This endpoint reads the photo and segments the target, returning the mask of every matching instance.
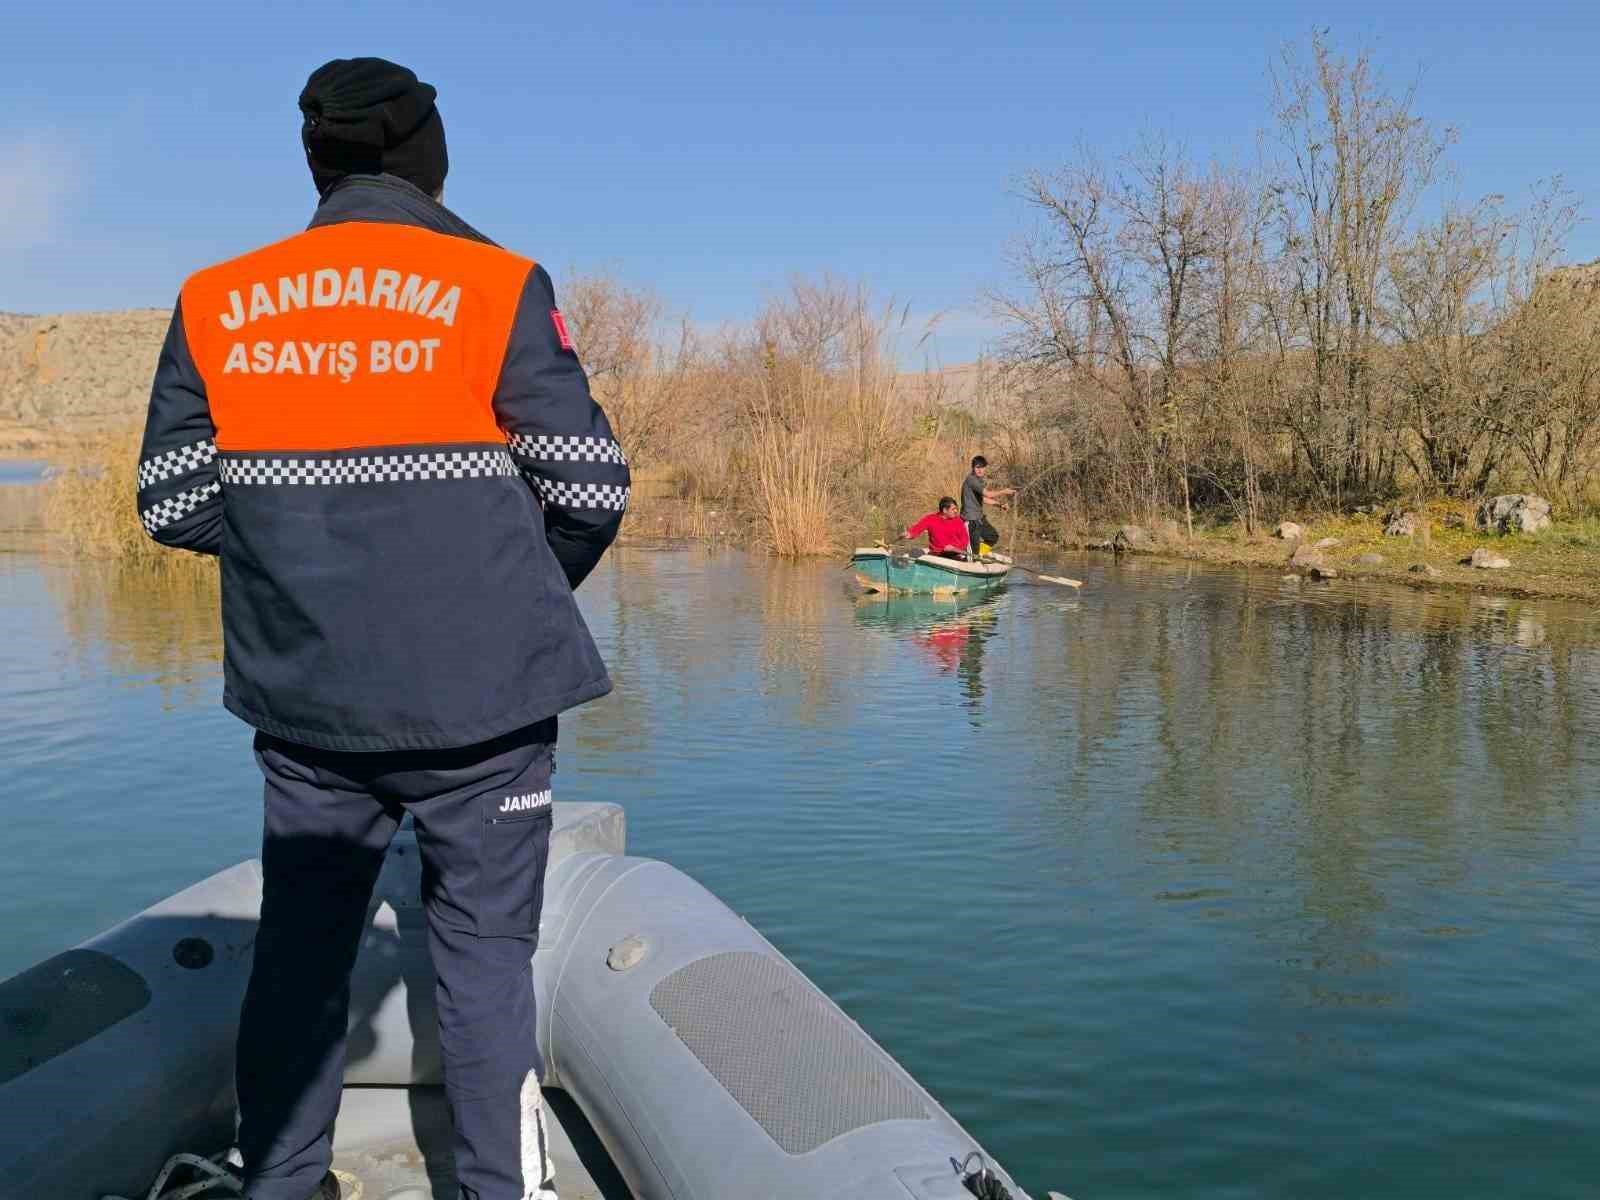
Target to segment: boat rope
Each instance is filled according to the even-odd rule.
[[[198,1200],[203,1197],[239,1196],[242,1192],[242,1179],[223,1153],[208,1159],[195,1154],[179,1153],[168,1160],[147,1192],[134,1200]],[[181,1184],[172,1182],[172,1176],[184,1167],[201,1177]],[[101,1200],[130,1200],[125,1197],[106,1195]]]
[[[979,1200],[1013,1200],[1012,1194],[1000,1179],[990,1169],[981,1152],[974,1150],[959,1162],[953,1158],[949,1161],[965,1188]],[[968,1165],[977,1160],[977,1168],[968,1173]]]

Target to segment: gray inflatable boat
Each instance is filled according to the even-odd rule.
[[[661,862],[625,856],[624,813],[615,805],[566,803],[557,807],[535,974],[549,1122],[562,1200],[593,1197],[685,1200],[972,1200],[953,1163],[979,1168],[975,1142],[898,1064],[749,925],[688,876]],[[233,1045],[260,899],[260,865],[252,859],[222,871],[86,943],[0,983],[0,1198],[62,1200],[145,1197],[165,1162],[180,1151],[214,1156],[227,1148],[233,1133]],[[455,1196],[415,840],[402,829],[382,870],[352,986],[351,1037],[334,1161],[349,1200],[446,1200]],[[993,1179],[1018,1200],[1025,1194],[992,1165]]]

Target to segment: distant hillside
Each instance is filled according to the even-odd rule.
[[[932,407],[947,406],[964,410],[982,419],[989,419],[1004,411],[1009,396],[994,362],[979,361],[924,371],[908,371],[901,378],[902,393],[917,403]]]
[[[39,317],[0,313],[0,420],[43,429],[125,424],[141,416],[148,401],[149,386],[171,311],[146,309],[104,313],[76,313]]]
[[[151,378],[170,314],[168,310],[144,309],[115,312],[40,316],[0,313],[0,421],[43,432],[90,425],[126,424],[143,416]],[[913,402],[948,405],[981,413],[999,397],[993,366],[963,364],[929,372],[906,372],[901,383]]]
[[[1544,287],[1568,289],[1582,300],[1591,304],[1600,301],[1600,259],[1586,263],[1561,267],[1552,272],[1545,282]]]

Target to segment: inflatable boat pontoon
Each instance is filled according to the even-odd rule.
[[[624,813],[615,805],[569,803],[558,806],[534,973],[558,1188],[564,1200],[595,1197],[694,1200],[971,1200],[954,1167],[979,1148],[926,1091],[748,924],[685,874],[661,862],[624,856]],[[143,1198],[167,1158],[180,1152],[220,1153],[232,1138],[234,1038],[262,888],[258,861],[224,870],[86,943],[0,983],[0,1195],[18,1200],[99,1200],[108,1195]],[[403,829],[387,854],[353,980],[349,1056],[334,1149],[347,1200],[447,1200],[455,1196],[415,839]],[[1017,1200],[1026,1198],[997,1167],[993,1176]]]

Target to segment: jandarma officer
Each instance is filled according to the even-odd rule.
[[[166,545],[221,557],[226,707],[256,728],[255,755],[265,778],[264,898],[237,1046],[239,1137],[249,1200],[337,1197],[329,1138],[342,1084],[349,981],[373,884],[400,819],[412,815],[424,864],[424,896],[461,1195],[486,1200],[555,1197],[540,1104],[530,965],[542,902],[557,713],[608,693],[612,684],[572,596],[614,538],[629,496],[629,469],[605,416],[593,401],[544,268],[491,242],[441,204],[448,157],[434,89],[397,64],[371,58],[333,61],[313,72],[300,97],[303,145],[320,200],[307,230],[196,274],[184,284],[156,370],[139,467],[138,513],[150,535]]]

